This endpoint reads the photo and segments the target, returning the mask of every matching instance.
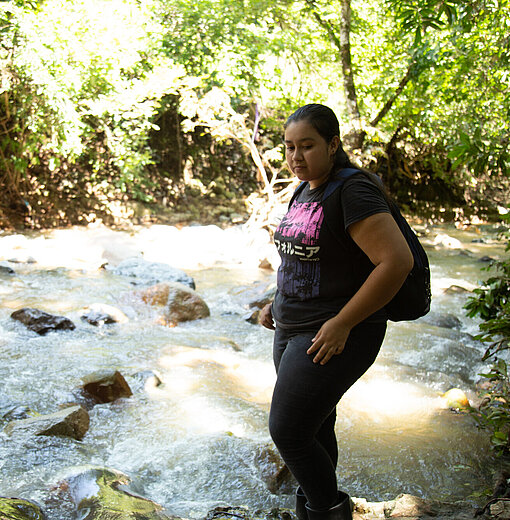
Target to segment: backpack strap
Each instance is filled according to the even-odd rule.
[[[307,183],[307,181],[304,181],[300,183],[295,190],[290,200],[288,205],[288,209],[290,209],[294,201],[297,197],[303,190],[305,187]]]
[[[329,182],[323,195],[322,200],[323,201],[331,195],[337,188],[341,187],[346,180],[355,174],[363,172],[355,168],[344,168],[335,173],[332,178]]]
[[[324,224],[329,230],[337,242],[343,245],[346,249],[351,250],[356,249],[358,246],[351,240],[342,235],[339,224],[343,219],[340,200],[342,187],[346,180],[355,174],[362,173],[360,170],[353,168],[346,168],[337,172],[329,183],[323,195],[322,199],[324,215]]]
[[[338,188],[344,183],[346,179],[357,173],[361,173],[360,170],[353,168],[344,168],[335,173],[330,180],[322,197],[322,202],[328,197]],[[289,210],[298,196],[303,190],[308,183],[308,181],[302,181],[298,186],[294,192],[288,205]]]

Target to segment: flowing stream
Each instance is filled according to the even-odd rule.
[[[119,369],[135,393],[132,397],[92,408],[90,428],[82,442],[60,437],[19,438],[0,433],[0,495],[22,497],[45,503],[56,483],[83,466],[98,466],[116,469],[130,476],[134,490],[166,507],[170,514],[197,519],[218,504],[245,505],[250,508],[291,507],[290,487],[271,494],[262,477],[257,455],[270,441],[266,425],[274,376],[271,352],[272,332],[246,322],[247,304],[275,282],[275,272],[257,267],[264,257],[278,265],[266,232],[249,233],[241,226],[223,230],[215,226],[178,228],[158,225],[127,232],[97,226],[22,235],[0,234],[0,265],[12,267],[16,274],[0,274],[0,415],[19,405],[43,414],[55,412],[62,403],[73,401],[73,392],[88,374],[106,369]],[[492,470],[497,463],[489,451],[487,433],[479,431],[468,415],[450,412],[441,396],[447,390],[458,386],[474,401],[484,348],[470,336],[477,332],[477,322],[464,317],[465,293],[445,293],[452,284],[471,289],[483,278],[481,256],[500,257],[504,251],[493,226],[478,226],[462,231],[447,226],[430,228],[424,240],[432,265],[433,308],[429,316],[416,322],[390,324],[382,352],[375,365],[345,396],[338,408],[337,430],[340,450],[338,481],[352,495],[373,501],[393,499],[402,492],[442,500],[472,500],[472,496],[490,486]],[[170,328],[156,324],[153,310],[137,304],[131,296],[136,280],[99,267],[136,256],[180,268],[195,279],[196,289],[211,308],[211,317]],[[77,326],[74,331],[54,332],[41,337],[10,318],[12,311],[26,306],[69,317]],[[130,321],[96,328],[80,319],[82,308],[97,302],[114,305],[126,314]],[[461,320],[456,329],[437,326],[438,318],[449,313]],[[145,384],[142,375],[149,370],[160,375],[162,386]],[[50,520],[63,517],[50,512]]]

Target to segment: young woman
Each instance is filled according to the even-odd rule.
[[[405,240],[391,214],[381,187],[368,176],[360,174],[348,178],[329,198],[339,206],[340,222],[325,221],[323,199],[329,184],[342,169],[353,167],[341,146],[338,121],[333,111],[324,105],[312,104],[298,108],[285,123],[286,160],[291,171],[306,184],[281,222],[275,234],[275,243],[282,258],[277,277],[277,291],[274,301],[261,311],[260,324],[275,331],[273,353],[277,374],[269,420],[270,434],[282,457],[299,484],[296,494],[296,514],[300,520],[342,520],[352,518],[349,495],[337,489],[336,474],[338,450],[335,432],[336,406],[342,396],[374,362],[384,338],[386,327],[385,306],[397,292],[413,265],[413,257]]]

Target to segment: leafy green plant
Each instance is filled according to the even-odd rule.
[[[504,351],[510,349],[510,259],[508,255],[510,248],[510,241],[505,248],[506,257],[502,260],[493,262],[486,270],[496,271],[494,275],[485,281],[484,286],[474,290],[475,295],[469,299],[465,306],[469,317],[479,316],[484,321],[479,325],[480,333],[475,338],[490,344],[482,357],[484,361],[494,357],[494,362],[488,373],[480,374],[488,379],[488,385],[479,409],[473,411],[474,417],[481,426],[491,431],[491,441],[496,453],[506,453],[510,451],[510,380],[507,362],[503,358],[499,357]],[[502,238],[509,239],[510,235],[508,230],[502,234]]]
[[[499,454],[507,454],[510,449],[510,441],[509,437],[510,427],[510,382],[507,363],[503,360],[499,358],[491,367],[489,373],[479,374],[488,379],[488,388],[478,409],[473,409],[471,413],[479,425],[483,428],[488,429],[491,433],[491,444],[495,452]]]

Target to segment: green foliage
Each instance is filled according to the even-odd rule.
[[[389,9],[393,11],[397,19],[401,22],[402,30],[406,33],[415,33],[415,38],[414,42],[416,46],[420,44],[428,28],[436,29],[440,29],[448,25],[453,25],[458,18],[458,8],[464,3],[459,0],[408,0],[403,2],[399,0],[388,0]]]
[[[153,127],[151,120],[163,95],[176,92],[183,84],[184,71],[159,55],[157,35],[160,26],[152,19],[150,3],[140,4],[135,1],[110,2],[106,1],[65,1],[47,0],[35,13],[30,6],[12,7],[10,21],[12,36],[9,50],[11,75],[8,83],[4,82],[3,90],[9,100],[6,110],[16,118],[17,124],[11,127],[4,140],[4,154],[12,170],[26,176],[27,170],[45,160],[50,171],[58,168],[60,164],[83,164],[100,184],[107,172],[113,176],[112,187],[124,192],[129,190],[135,198],[145,199],[146,169],[152,161],[151,151],[147,144],[148,136]],[[21,141],[23,145],[19,151],[13,143]]]
[[[507,454],[510,450],[510,441],[509,437],[510,429],[510,381],[507,363],[503,360],[499,359],[492,366],[489,372],[481,375],[488,379],[489,388],[484,395],[482,402],[478,410],[472,410],[472,415],[481,427],[490,430],[491,434],[491,444],[496,453],[501,454]]]
[[[155,192],[171,188],[168,179],[178,180],[185,165],[195,164],[199,176],[212,164],[217,171],[229,144],[225,139],[219,147],[206,145],[199,134],[179,135],[179,112],[189,99],[201,99],[217,86],[228,91],[232,109],[244,118],[246,128],[257,130],[252,138],[262,151],[277,146],[282,122],[299,104],[324,101],[339,115],[343,136],[352,126],[343,96],[341,34],[343,21],[341,0],[145,0],[52,0],[12,1],[0,3],[0,178],[8,193],[20,198],[28,191],[46,193],[51,185],[64,185],[70,193],[81,183],[88,193],[149,200]],[[500,186],[502,177],[510,177],[508,147],[510,99],[508,95],[510,0],[408,0],[404,1],[352,0],[352,23],[350,29],[352,65],[361,118],[370,151],[391,161],[389,149],[398,149],[410,169],[389,164],[389,170],[453,187]],[[150,140],[160,131],[156,122],[169,121],[169,113],[175,119],[174,133]],[[155,142],[162,143],[174,160],[169,171],[165,171]],[[259,167],[256,163],[247,176],[254,180]],[[175,101],[170,109],[164,100],[170,97]],[[236,149],[228,160],[235,161]]]
[[[495,274],[485,281],[484,286],[474,290],[475,295],[469,299],[465,306],[468,316],[472,317],[479,316],[483,321],[479,326],[481,333],[475,337],[484,342],[491,342],[482,359],[495,358],[495,362],[488,373],[481,375],[489,379],[489,387],[485,395],[479,410],[473,414],[481,425],[491,430],[491,438],[494,448],[499,452],[508,452],[510,448],[509,434],[510,430],[510,384],[507,363],[501,358],[496,357],[510,348],[510,256],[502,260],[495,262],[486,269],[492,271],[496,270]],[[506,239],[510,238],[510,232],[506,231],[501,236]],[[507,255],[510,251],[510,241],[504,250]]]
[[[465,306],[469,317],[479,316],[484,321],[479,325],[481,332],[476,338],[482,341],[492,343],[487,350],[483,358],[485,360],[509,348],[510,334],[510,254],[510,241],[505,250],[507,257],[502,260],[494,262],[485,270],[496,271],[494,275],[486,280],[483,287],[474,290],[475,296],[469,298]],[[510,233],[507,231],[501,235],[508,240]],[[507,214],[507,221],[510,219]]]

